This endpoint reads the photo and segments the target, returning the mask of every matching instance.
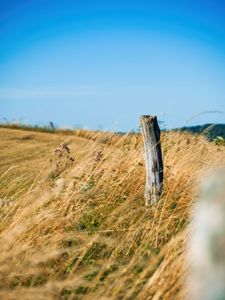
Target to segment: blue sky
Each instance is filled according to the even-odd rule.
[[[193,1],[147,1],[141,0],[137,1],[57,0],[35,0],[5,1],[1,0],[0,8],[0,121],[4,119],[35,124],[42,124],[51,121],[62,127],[81,126],[94,129],[101,128],[111,130],[127,130],[137,127],[139,116],[143,114],[155,114],[165,122],[167,128],[210,122],[225,122],[225,0]]]

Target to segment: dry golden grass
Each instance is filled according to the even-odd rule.
[[[99,132],[75,131],[73,135],[69,133],[44,133],[0,128],[1,151],[0,156],[0,284],[0,299],[155,299],[185,299],[185,289],[183,285],[186,269],[184,254],[188,229],[188,219],[189,209],[198,191],[199,181],[206,170],[225,163],[224,149],[206,141],[203,137],[184,133],[173,132],[163,133],[162,141],[165,175],[165,183],[164,194],[158,203],[148,208],[144,206],[145,171],[141,136],[135,135],[122,136]]]

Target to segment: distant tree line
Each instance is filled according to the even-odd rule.
[[[191,132],[192,133],[196,133],[205,135],[207,138],[208,139],[211,141],[217,138],[218,137],[223,137],[221,138],[225,139],[225,124],[210,124],[211,123],[207,124],[194,126],[183,127],[175,130]]]

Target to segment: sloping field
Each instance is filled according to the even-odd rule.
[[[199,182],[205,172],[215,166],[225,164],[224,148],[208,142],[202,137],[185,133],[171,132],[162,134],[162,145],[165,175],[165,185],[163,197],[157,204],[146,208],[144,204],[145,169],[143,157],[143,147],[141,137],[137,135],[120,136],[107,133],[86,132],[78,131],[72,135],[35,132],[0,128],[0,273],[0,299],[150,299],[185,299],[185,289],[184,285],[186,268],[184,251],[188,230],[189,209],[198,192]]]

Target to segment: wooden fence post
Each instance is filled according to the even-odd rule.
[[[140,119],[141,126],[144,143],[145,154],[146,168],[146,182],[145,197],[145,201],[147,206],[156,202],[160,197],[162,193],[163,189],[163,164],[161,147],[160,138],[160,131],[157,120],[156,116],[143,115]]]

